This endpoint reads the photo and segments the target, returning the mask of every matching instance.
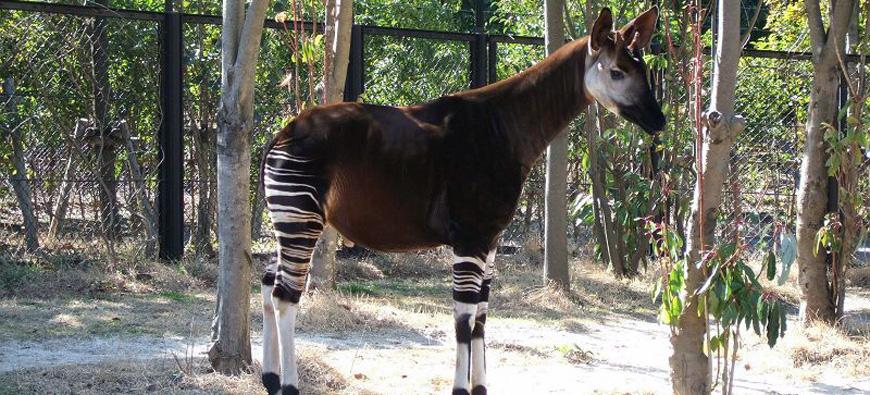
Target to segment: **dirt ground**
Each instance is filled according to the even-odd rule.
[[[187,262],[174,269],[139,264],[134,271],[102,276],[92,270],[61,278],[58,270],[18,274],[21,286],[11,290],[8,272],[0,304],[0,394],[61,393],[89,394],[120,393],[241,394],[260,392],[257,361],[253,373],[231,378],[210,372],[205,357],[213,302],[212,275],[198,263]],[[669,328],[655,321],[655,306],[649,295],[652,272],[635,280],[616,280],[601,267],[585,260],[574,261],[572,292],[564,294],[538,287],[540,269],[528,264],[534,257],[501,257],[487,329],[489,386],[492,394],[669,394]],[[449,394],[453,372],[453,335],[447,260],[437,254],[406,256],[381,256],[344,260],[341,265],[339,292],[305,295],[298,330],[303,392],[311,394]],[[840,327],[790,325],[787,336],[772,350],[757,336],[745,333],[737,367],[736,394],[870,393],[870,289],[852,286],[846,304],[849,314]],[[261,349],[258,285],[252,284],[252,318],[254,355],[257,360]],[[49,299],[41,298],[45,286],[65,282],[69,288]],[[795,290],[781,290],[788,301]]]

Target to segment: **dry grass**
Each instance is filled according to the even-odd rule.
[[[847,280],[850,285],[854,287],[866,288],[870,288],[870,265],[865,267],[852,267],[848,269],[847,274]]]
[[[840,326],[832,326],[819,322],[806,326],[791,321],[784,338],[780,339],[775,348],[771,349],[766,345],[766,340],[754,335],[743,335],[746,344],[740,356],[741,363],[746,370],[757,370],[767,373],[775,372],[784,375],[788,378],[811,382],[830,375],[860,379],[870,377],[870,366],[867,362],[870,358],[870,333],[850,334],[848,330]]]
[[[375,265],[371,257],[367,257],[359,260],[351,259],[344,259],[337,262],[336,275],[338,281],[380,280],[384,279],[384,274],[382,270]]]
[[[332,333],[371,331],[385,329],[406,328],[401,311],[371,297],[360,295],[351,295],[339,292],[329,292],[318,291],[306,295],[300,304],[298,327],[302,331],[317,333],[327,332]]]
[[[845,329],[839,326],[832,326],[819,322],[803,327],[794,328],[795,333],[786,344],[786,348],[792,360],[795,367],[803,368],[821,366],[836,370],[854,377],[866,377],[870,375],[870,334],[856,335],[849,335]]]
[[[186,373],[179,369],[175,362],[169,359],[140,362],[56,366],[51,368],[21,370],[11,373],[0,374],[0,394],[92,394],[125,393],[206,394],[253,394],[262,392],[259,367],[255,366],[252,372],[234,376],[227,376],[215,373],[210,368],[205,358],[194,359],[192,369],[185,367]],[[361,393],[351,388],[345,378],[321,359],[317,351],[303,349],[299,355],[299,372],[302,393],[323,395],[342,393]]]
[[[0,299],[0,340],[36,340],[57,337],[115,336],[122,335],[152,335],[156,336],[173,335],[181,336],[187,334],[187,322],[208,322],[213,306],[212,295],[200,293],[183,293],[167,291],[161,293],[145,295],[104,295],[100,298],[86,297],[72,297],[60,299],[29,299],[21,297]]]

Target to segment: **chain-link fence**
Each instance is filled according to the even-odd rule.
[[[0,1],[0,78],[4,83],[0,121],[4,141],[2,169],[6,188],[0,190],[0,218],[3,250],[17,252],[28,248],[28,228],[32,228],[41,247],[60,250],[99,251],[122,249],[152,253],[163,246],[161,236],[176,225],[161,223],[159,168],[182,179],[177,196],[183,205],[181,226],[171,236],[190,253],[210,254],[215,243],[216,213],[215,141],[220,90],[220,17],[181,14],[181,86],[166,87],[166,13],[152,12]],[[738,110],[749,122],[734,146],[722,223],[735,229],[749,246],[767,245],[774,225],[793,226],[796,187],[812,67],[809,61],[787,57],[773,58],[747,53],[741,61],[738,89]],[[356,25],[353,32],[346,98],[391,106],[420,103],[445,94],[505,79],[544,58],[543,39],[472,33],[452,33]],[[292,26],[267,21],[256,79],[255,127],[252,158],[259,158],[262,145],[299,109],[299,96],[312,97],[322,88],[313,79],[322,64],[299,68],[292,61]],[[647,215],[647,206],[627,207],[629,202],[640,198],[631,187],[647,178],[649,138],[626,126],[615,125],[630,132],[599,131],[607,144],[593,147],[613,161],[603,165],[610,205],[625,224]],[[543,236],[544,164],[539,160],[525,186],[514,220],[503,236],[504,243],[517,245],[530,235]],[[569,201],[579,208],[590,194],[587,136],[585,114],[570,126]],[[175,110],[165,107],[167,90],[177,89],[181,102],[179,127],[181,168],[166,168],[164,141],[160,138]],[[256,186],[252,181],[254,240],[268,241],[267,220]],[[578,244],[589,239],[591,222],[578,219],[570,223],[569,235]],[[687,97],[678,85],[656,82],[663,98],[679,102]],[[862,196],[870,204],[870,160],[859,177]],[[685,149],[666,160],[691,168],[693,152]],[[666,144],[691,146],[685,134],[674,133]],[[305,80],[297,94],[287,83],[288,74]],[[679,194],[690,195],[693,182],[688,175]],[[667,107],[675,124],[681,114]],[[256,159],[250,177],[257,179]],[[867,218],[867,203],[860,212]],[[671,171],[666,162],[661,171]]]
[[[0,77],[3,83],[0,123],[3,135],[2,164],[5,184],[11,186],[0,191],[1,243],[13,249],[26,245],[33,225],[42,244],[51,243],[61,249],[89,250],[124,248],[149,249],[156,246],[157,228],[154,200],[158,157],[155,142],[161,119],[161,111],[158,98],[160,46],[157,23],[149,20],[134,20],[6,10],[0,10]]]

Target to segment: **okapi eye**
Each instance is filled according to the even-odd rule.
[[[616,70],[610,70],[610,75],[613,81],[614,80],[621,80],[623,77],[624,79],[624,74],[622,71]]]

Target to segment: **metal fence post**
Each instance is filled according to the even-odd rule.
[[[357,101],[364,89],[364,75],[363,71],[364,57],[364,46],[362,25],[353,25],[351,32],[351,40],[348,69],[344,93],[344,101],[352,102]]]
[[[158,138],[161,156],[159,165],[158,200],[159,257],[163,260],[177,260],[182,257],[183,249],[184,202],[183,197],[183,147],[182,82],[183,71],[182,58],[182,19],[180,14],[168,11],[164,16],[161,28],[162,53],[161,60],[161,81],[160,92],[162,108],[162,120]]]
[[[488,61],[488,81],[489,85],[498,81],[498,72],[497,68],[498,64],[498,45],[497,41],[490,39],[489,41],[487,61]]]
[[[472,89],[486,85],[487,71],[486,53],[487,55],[486,35],[482,33],[476,33],[470,44],[471,57],[470,58],[471,68],[470,72],[471,74],[470,83]]]

